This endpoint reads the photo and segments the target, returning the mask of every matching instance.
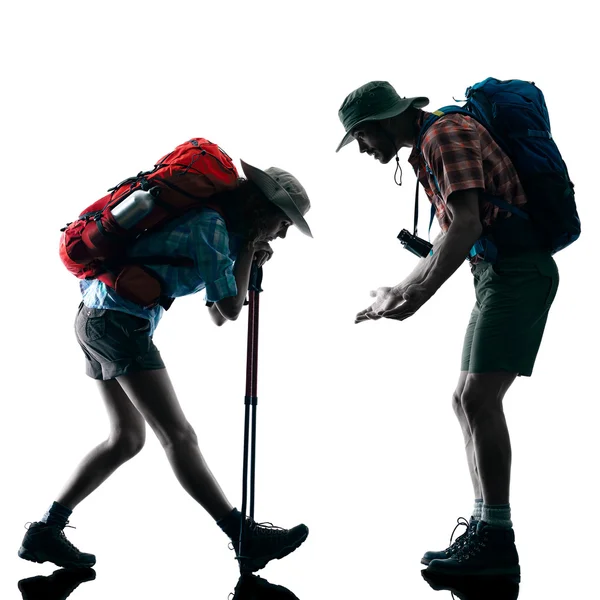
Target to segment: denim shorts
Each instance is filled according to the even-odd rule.
[[[476,300],[467,328],[462,353],[461,370],[476,373],[506,371],[525,376],[531,375],[543,335],[549,310],[555,297],[559,282],[558,270],[555,262],[550,254],[536,252],[501,258],[495,263],[481,262],[472,267]]]
[[[86,307],[82,302],[79,306],[75,322],[75,332],[77,340],[84,353],[86,361],[86,374],[94,379],[108,380],[131,372],[165,368],[159,352],[149,334],[151,321],[113,309],[95,309]]]

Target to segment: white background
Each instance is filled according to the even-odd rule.
[[[275,256],[265,268],[260,318],[257,519],[288,527],[302,521],[311,528],[307,542],[287,559],[269,564],[259,575],[290,588],[300,598],[431,597],[433,593],[421,578],[419,560],[425,550],[445,548],[457,515],[469,516],[473,501],[461,434],[449,402],[459,374],[462,337],[474,300],[471,275],[466,263],[416,315],[402,323],[384,321],[354,325],[354,315],[370,303],[369,290],[401,281],[417,261],[395,238],[401,227],[411,228],[415,178],[402,149],[403,187],[393,185],[394,160],[385,167],[358,152],[356,143],[335,154],[343,130],[336,113],[347,93],[370,80],[389,80],[402,96],[428,95],[430,111],[463,98],[466,87],[487,77],[531,79],[545,92],[555,138],[571,173],[584,231],[580,241],[557,256],[561,281],[532,378],[518,379],[504,401],[513,445],[512,510],[523,575],[520,598],[598,598],[593,588],[597,539],[598,328],[593,207],[596,201],[597,86],[591,58],[597,34],[584,3],[445,3],[255,2],[27,2],[4,9],[2,44],[2,394],[1,597],[18,599],[17,580],[54,571],[54,565],[35,565],[16,558],[26,521],[39,520],[83,455],[108,434],[108,422],[95,384],[84,375],[84,361],[71,329],[79,300],[78,281],[64,269],[57,253],[59,229],[121,179],[153,166],[154,161],[190,137],[208,137],[233,156],[262,168],[274,165],[289,170],[305,185],[314,206],[307,216],[315,240],[294,231],[274,244]],[[150,429],[146,448],[76,509],[66,534],[80,549],[97,554],[97,580],[72,593],[77,600],[107,598],[226,598],[237,580],[237,567],[223,534],[178,484]],[[202,294],[177,300],[154,335],[187,416],[199,435],[202,452],[233,504],[240,505],[246,317],[217,329],[209,320]],[[426,231],[427,202],[421,190],[421,232]]]

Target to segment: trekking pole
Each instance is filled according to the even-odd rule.
[[[238,552],[241,570],[241,560],[243,556],[243,546],[248,494],[248,484],[250,488],[249,517],[254,520],[255,480],[256,419],[257,401],[257,369],[258,347],[259,301],[259,293],[261,292],[262,268],[253,262],[248,289],[249,294],[248,331],[245,406],[244,437],[243,471],[242,516]],[[248,483],[248,470],[250,466],[250,480]]]

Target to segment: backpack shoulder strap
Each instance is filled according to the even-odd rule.
[[[447,106],[434,111],[424,122],[418,134],[416,147],[422,156],[422,151],[421,147],[422,139],[429,127],[441,117],[450,114],[462,114],[470,117],[474,119],[487,129],[486,125],[468,110],[462,107],[452,106]],[[485,260],[495,262],[497,258],[497,249],[493,242],[482,237],[475,244],[470,250],[469,255],[467,259],[479,254],[483,255]],[[520,209],[504,201],[503,199],[486,195],[486,199],[497,206],[503,209],[511,212],[523,218],[528,219],[529,215]],[[417,189],[415,201],[415,236],[416,234],[416,221],[418,213],[418,187],[419,183],[417,180]],[[429,235],[435,214],[435,206],[432,204],[429,226]],[[435,175],[425,161],[427,172],[432,175],[439,191],[439,187]]]
[[[441,117],[445,115],[454,112],[468,114],[466,110],[458,107],[448,106],[435,111],[426,119],[421,128],[417,137],[416,148],[422,156],[421,142],[424,135],[431,125]],[[417,177],[415,200],[414,223],[414,235],[417,236],[418,204],[419,181]],[[435,206],[433,203],[431,206],[430,218],[428,232],[428,239],[430,239],[430,232],[436,212]],[[436,177],[425,160],[426,169],[429,174],[433,176],[436,186],[436,187],[440,192]]]
[[[473,116],[469,111],[462,107],[450,106],[445,106],[433,112],[424,122],[417,137],[417,142],[416,146],[420,153],[421,147],[422,139],[429,127],[441,117],[450,114],[463,114],[467,116]]]

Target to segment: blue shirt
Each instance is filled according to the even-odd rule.
[[[240,240],[236,237],[229,235],[223,218],[214,210],[205,209],[188,213],[170,222],[158,231],[142,235],[131,247],[128,254],[133,257],[138,256],[183,256],[191,258],[194,262],[194,266],[145,265],[160,276],[165,284],[163,294],[174,298],[195,293],[205,288],[205,301],[216,302],[224,298],[237,295],[237,288],[233,272],[233,268]],[[114,290],[98,280],[80,280],[80,286],[84,305],[90,308],[119,310],[149,320],[151,324],[150,335],[153,334],[164,312],[161,306],[147,309],[118,295]]]

